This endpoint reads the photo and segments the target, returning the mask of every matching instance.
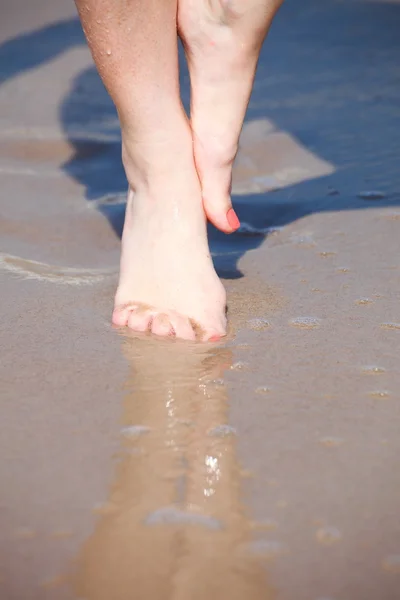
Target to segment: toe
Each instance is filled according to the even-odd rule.
[[[128,320],[131,314],[135,307],[131,305],[119,305],[114,308],[112,316],[112,321],[113,325],[120,327],[124,327],[128,324]]]
[[[212,334],[214,335],[211,335],[207,341],[212,342],[216,342],[220,341],[221,337],[221,336],[217,334]]]
[[[209,331],[205,331],[202,336],[201,341],[206,342],[217,342],[221,340],[227,334],[223,331],[218,331],[213,330]]]
[[[182,316],[178,314],[170,314],[170,321],[175,333],[176,338],[190,341],[194,341],[196,338],[195,333],[191,324],[189,318]]]
[[[218,322],[215,321],[207,327],[203,329],[199,338],[202,342],[217,342],[226,336],[226,317],[224,319]]]
[[[132,330],[140,332],[144,332],[148,331],[152,317],[151,311],[147,310],[143,310],[141,311],[132,311],[129,317],[127,325]]]
[[[231,163],[223,164],[212,164],[203,162],[200,174],[202,187],[203,203],[204,209],[208,219],[216,228],[226,233],[232,233],[238,229],[240,225],[239,220],[232,206],[230,191],[231,183],[231,171],[232,167]]]
[[[208,219],[216,228],[225,233],[231,234],[238,229],[240,225],[240,223],[232,206],[227,209],[225,200],[214,199],[204,198],[204,209]]]
[[[152,323],[151,328],[152,333],[159,336],[169,336],[174,334],[174,330],[171,324],[169,317],[165,314],[161,313],[154,316]]]
[[[238,229],[240,225],[240,223],[232,206],[229,195],[223,194],[219,195],[214,192],[211,194],[204,195],[203,200],[204,210],[208,219],[216,228],[225,233],[232,233]]]

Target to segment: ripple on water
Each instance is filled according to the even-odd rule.
[[[386,372],[386,369],[377,365],[367,365],[362,367],[362,372],[365,374],[381,374]]]
[[[154,511],[147,516],[144,524],[152,526],[162,524],[184,524],[199,525],[212,530],[218,530],[222,529],[222,523],[218,519],[202,513],[185,511],[173,506],[160,508]]]
[[[392,322],[381,323],[381,328],[385,329],[396,330],[400,330],[400,323]]]
[[[267,386],[258,386],[255,390],[256,393],[262,395],[268,394],[271,392],[271,388],[270,388]]]
[[[326,546],[329,546],[341,541],[342,537],[340,530],[335,527],[331,526],[326,526],[318,529],[316,533],[316,538],[319,543]]]
[[[210,430],[208,434],[211,436],[220,437],[226,437],[232,435],[236,435],[237,431],[234,427],[227,424],[222,424],[217,426]]]
[[[389,397],[390,396],[390,392],[386,390],[374,390],[369,393],[370,396],[375,398],[384,399]]]
[[[146,426],[142,425],[130,425],[132,426],[128,426],[121,429],[121,434],[126,437],[133,438],[138,437],[150,431],[150,428]]]
[[[253,236],[261,236],[275,234],[279,233],[284,227],[278,226],[272,226],[261,228],[263,227],[256,227],[250,224],[242,221],[240,226],[236,233],[244,235]]]
[[[0,269],[4,269],[24,278],[52,282],[57,284],[78,286],[83,285],[90,285],[101,282],[107,277],[114,276],[115,272],[109,269],[86,269],[56,266],[36,261],[21,258],[21,257],[0,253]]]
[[[217,387],[222,387],[226,384],[225,383],[223,378],[215,378],[217,379],[213,379],[210,383]]]
[[[327,437],[324,437],[319,440],[320,444],[321,444],[327,447],[336,447],[341,445],[344,443],[344,439],[339,437],[329,436],[325,436]]]
[[[369,190],[367,191],[362,191],[358,193],[358,197],[364,200],[371,200],[369,201],[385,199],[386,195],[385,192],[378,190]]]
[[[242,370],[246,370],[249,368],[249,364],[247,362],[241,361],[237,361],[231,365],[231,370],[236,370],[234,371]]]
[[[263,318],[254,318],[247,321],[247,325],[248,325],[250,329],[257,331],[262,331],[267,329],[270,327],[270,323],[267,319]]]
[[[294,318],[289,321],[290,325],[291,325],[298,328],[307,329],[314,329],[320,327],[320,323],[321,323],[320,319],[314,317],[310,317],[306,316],[307,317],[300,317]]]
[[[339,267],[335,270],[338,272],[342,273],[346,273],[350,271],[350,268],[349,268],[345,266],[341,266],[343,267]]]
[[[355,303],[359,305],[365,305],[373,303],[373,301],[371,298],[365,297],[363,297],[356,300]]]
[[[382,560],[382,566],[383,570],[393,573],[400,573],[400,554],[392,554],[394,555],[389,555]]]

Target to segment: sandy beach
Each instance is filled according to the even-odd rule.
[[[379,0],[286,0],[264,47],[235,166],[232,197],[243,227],[229,237],[209,228],[210,245],[216,268],[228,291],[229,336],[219,344],[196,344],[151,338],[113,329],[110,323],[127,186],[120,159],[120,134],[116,113],[98,77],[85,42],[73,2],[38,0],[0,0],[0,281],[1,296],[0,557],[0,599],[6,600],[398,600],[400,593],[400,93],[400,2]],[[181,55],[182,96],[187,107],[190,81]]]

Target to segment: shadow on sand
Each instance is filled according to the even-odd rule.
[[[250,124],[269,120],[277,132],[285,132],[286,142],[278,148],[273,137],[266,138],[258,152],[265,155],[256,175],[263,183],[255,193],[251,186],[242,185],[240,194],[234,200],[240,218],[251,227],[246,232],[227,237],[210,227],[210,243],[217,269],[224,277],[238,277],[237,262],[245,252],[259,246],[271,228],[283,226],[312,213],[364,209],[377,205],[357,196],[357,192],[366,189],[378,189],[383,192],[379,206],[400,205],[400,172],[398,168],[400,113],[399,65],[400,37],[398,33],[400,5],[382,2],[350,1],[346,2],[307,0],[300,5],[294,0],[287,0],[275,21],[260,58],[258,73],[246,120]],[[74,150],[73,157],[62,165],[62,170],[83,185],[87,201],[95,201],[100,211],[106,216],[117,235],[121,234],[124,211],[123,198],[127,185],[121,162],[118,122],[114,108],[94,68],[90,67],[76,76],[59,108],[59,115],[66,138]],[[75,18],[56,23],[5,42],[0,48],[0,83],[44,64],[76,46],[85,44],[79,21]],[[297,159],[303,152],[310,153],[332,167],[324,171],[307,168],[293,177]],[[182,95],[186,107],[189,99],[189,82],[185,62],[180,54]],[[293,155],[292,163],[282,175],[279,165],[288,153]],[[380,166],[384,162],[384,177]]]

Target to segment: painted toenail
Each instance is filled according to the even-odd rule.
[[[209,339],[210,342],[215,342],[220,341],[221,337],[222,336],[216,335],[215,335],[210,338]]]
[[[230,226],[233,230],[237,230],[240,226],[240,222],[233,208],[230,208],[227,213],[227,219]]]

